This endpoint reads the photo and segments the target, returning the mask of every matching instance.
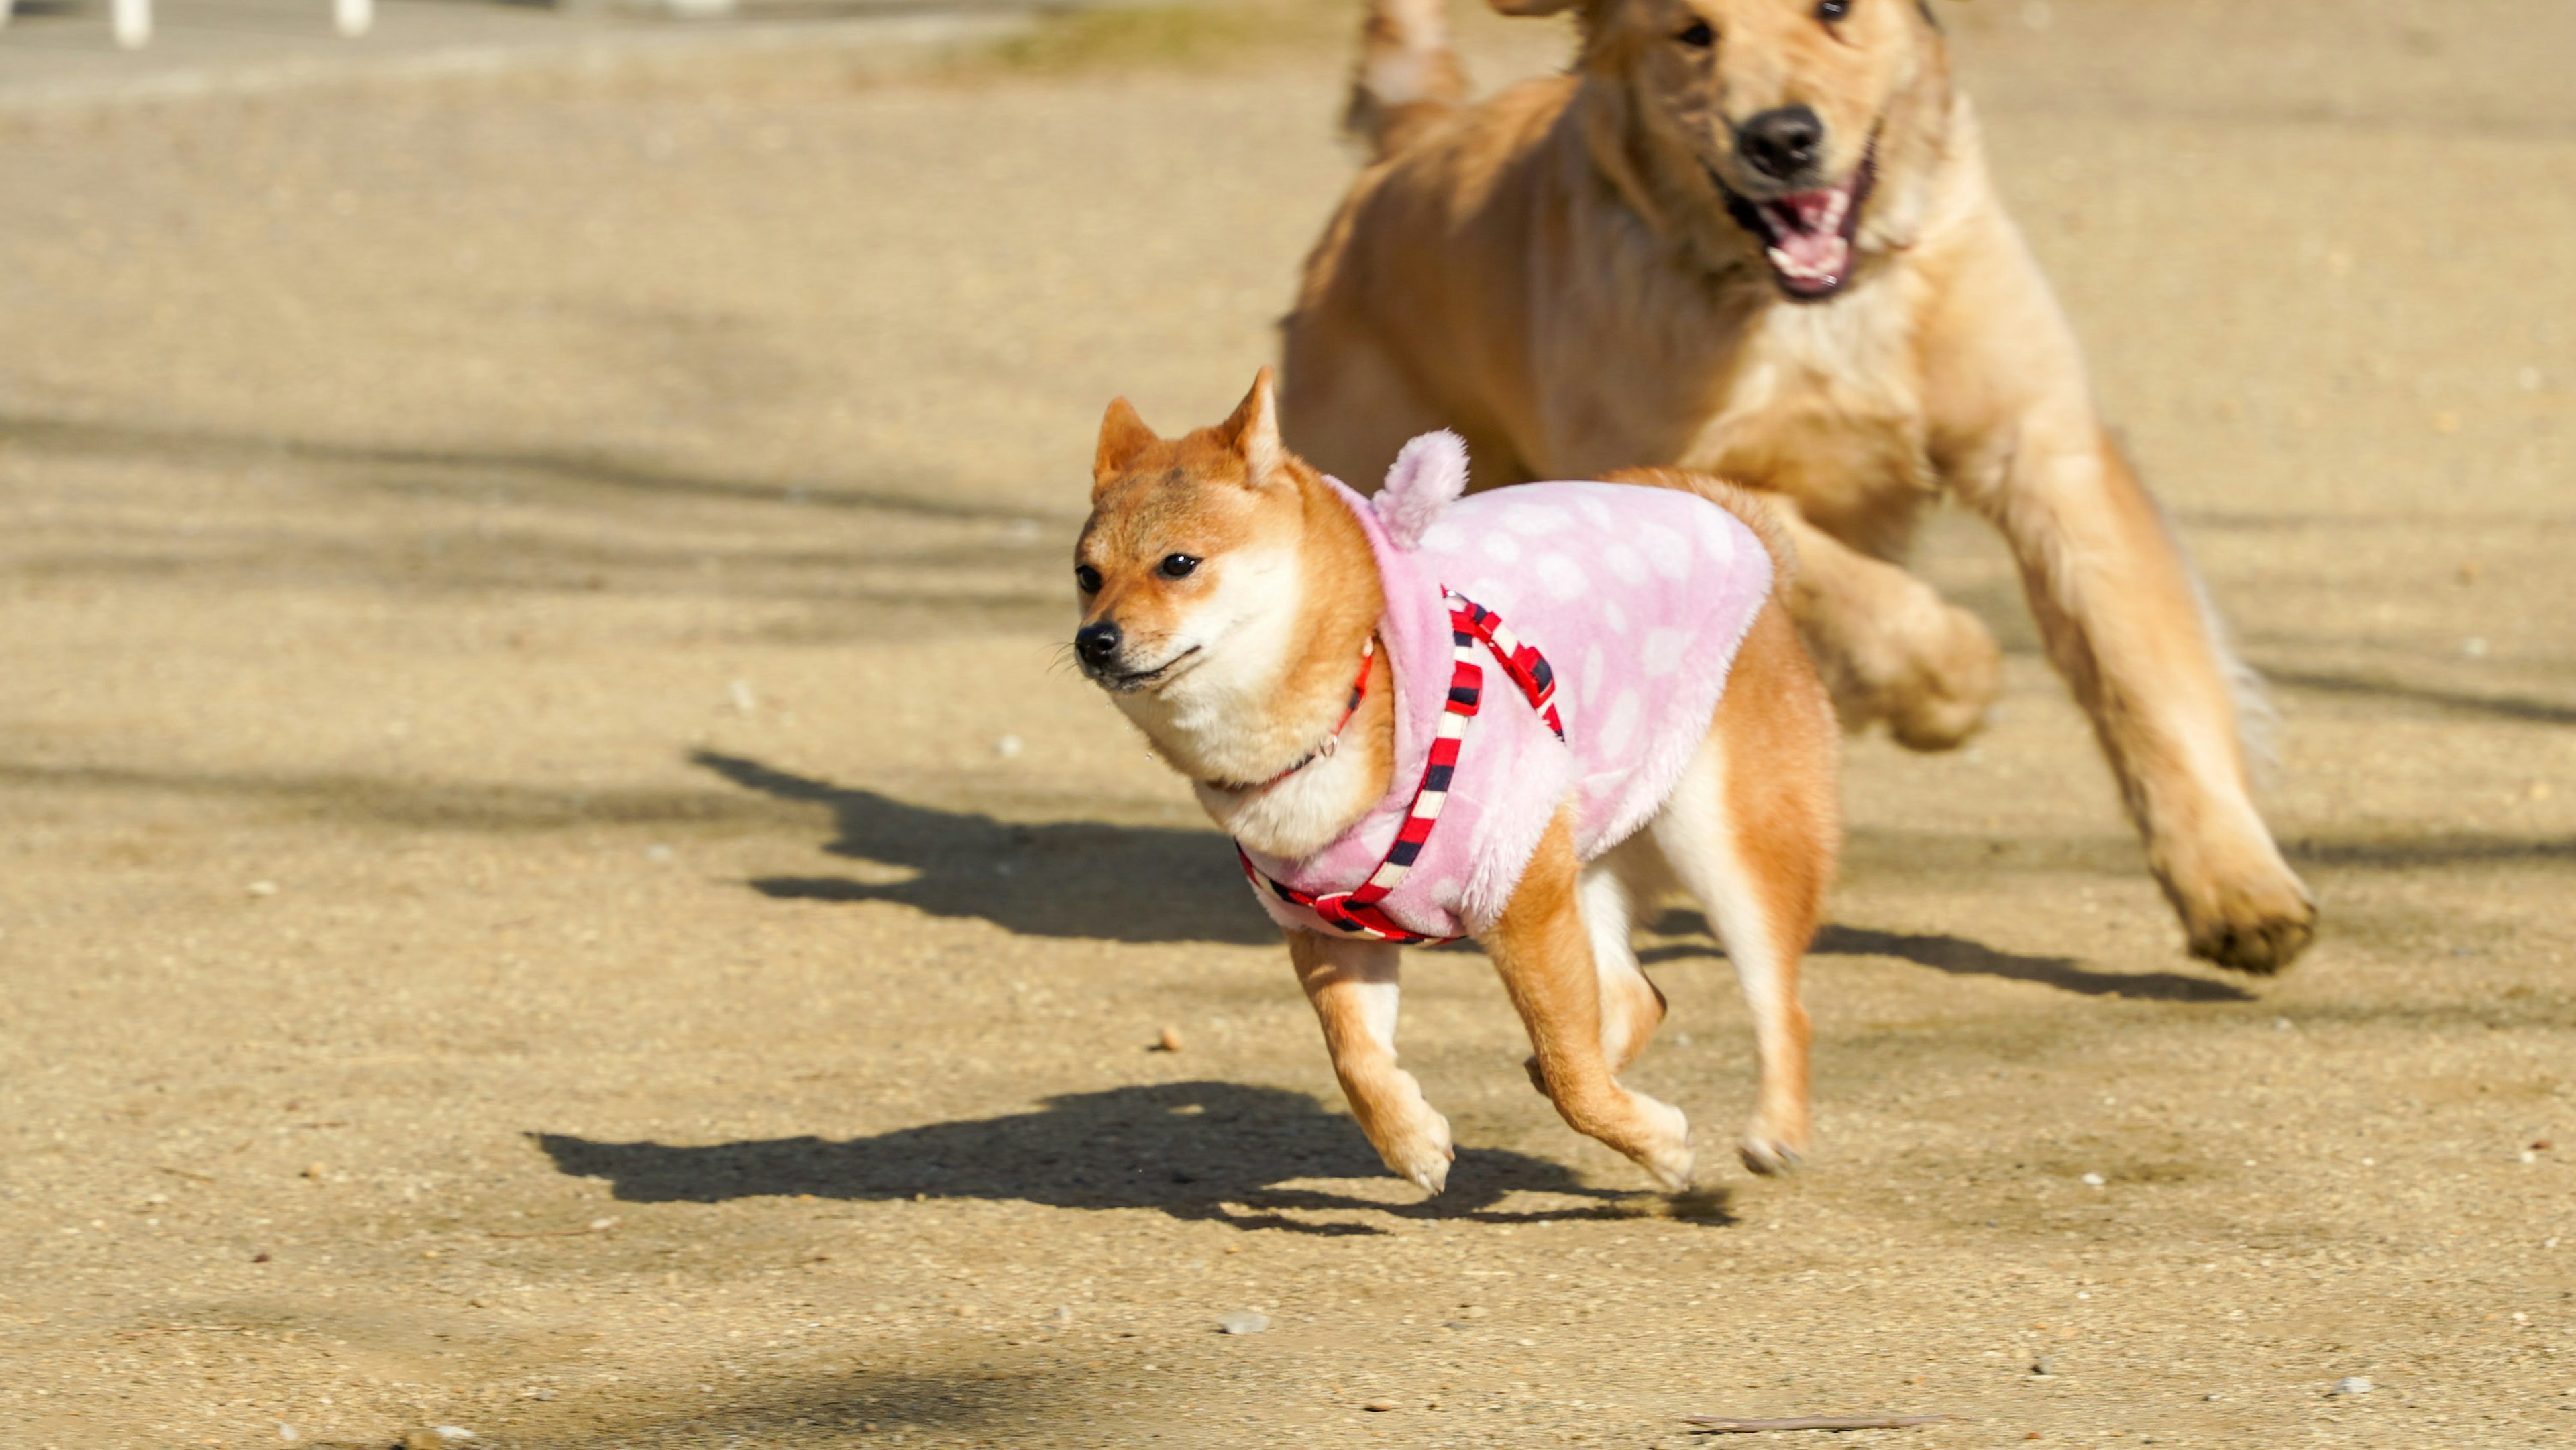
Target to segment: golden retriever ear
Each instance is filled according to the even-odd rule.
[[[1275,395],[1275,372],[1266,365],[1258,373],[1247,396],[1219,429],[1246,463],[1247,481],[1256,488],[1266,482],[1282,463],[1286,452],[1279,436]]]
[[[1110,402],[1102,421],[1095,458],[1094,477],[1095,488],[1124,472],[1145,449],[1161,440],[1144,422],[1129,402],[1122,396]]]

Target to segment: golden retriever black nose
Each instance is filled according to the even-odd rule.
[[[1755,115],[1738,128],[1737,143],[1739,153],[1754,170],[1779,181],[1791,182],[1813,167],[1821,153],[1826,129],[1822,120],[1810,107],[1802,104],[1775,108]]]
[[[1114,622],[1103,621],[1080,628],[1075,637],[1076,651],[1083,660],[1095,666],[1105,665],[1116,656],[1123,642],[1122,632]]]

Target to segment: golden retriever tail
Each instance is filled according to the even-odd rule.
[[[1373,159],[1381,160],[1405,148],[1411,141],[1456,111],[1468,95],[1468,78],[1449,41],[1444,0],[1369,0],[1344,126],[1370,144]]]

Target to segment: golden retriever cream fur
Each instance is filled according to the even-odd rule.
[[[1577,10],[1581,47],[1571,70],[1469,103],[1437,0],[1372,0],[1350,115],[1376,151],[1311,255],[1286,333],[1281,415],[1286,442],[1338,477],[1375,479],[1408,437],[1444,426],[1468,439],[1481,487],[1661,464],[1718,474],[1758,492],[1800,553],[1792,611],[1850,728],[1880,722],[1917,750],[1954,747],[1978,728],[1998,686],[1998,651],[1983,626],[1897,565],[1922,508],[1945,490],[1999,527],[2016,555],[2049,655],[2091,717],[2159,879],[2199,956],[2248,973],[2284,969],[2312,939],[2315,908],[2251,801],[2238,712],[2259,704],[2166,520],[2104,433],[2070,327],[1988,180],[1973,110],[1956,90],[1930,0],[1495,0],[1513,14]]]
[[[1370,542],[1341,495],[1280,442],[1268,369],[1226,421],[1171,440],[1155,435],[1121,399],[1109,408],[1098,442],[1090,518],[1076,547],[1077,661],[1173,768],[1194,781],[1204,809],[1252,851],[1300,855],[1339,835],[1387,795],[1396,751],[1388,652],[1374,648],[1359,708],[1348,706],[1355,664],[1378,638],[1385,603]],[[1608,480],[1696,492],[1745,519],[1774,557],[1774,592],[1754,613],[1704,737],[1658,816],[1588,865],[1577,858],[1571,804],[1559,807],[1497,918],[1480,936],[1533,1045],[1528,1074],[1571,1126],[1631,1157],[1669,1189],[1691,1183],[1695,1154],[1684,1114],[1619,1082],[1666,1013],[1663,997],[1640,972],[1629,917],[1677,887],[1697,898],[1727,949],[1755,1023],[1759,1092],[1739,1153],[1758,1172],[1792,1167],[1808,1144],[1807,1020],[1798,991],[1799,963],[1819,923],[1840,840],[1835,781],[1840,740],[1831,702],[1777,596],[1790,560],[1762,507],[1717,479],[1653,469]],[[1437,1194],[1453,1158],[1449,1126],[1396,1059],[1400,948],[1386,940],[1287,928],[1288,956],[1316,1014],[1354,1117],[1390,1169]]]

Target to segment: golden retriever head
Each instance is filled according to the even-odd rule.
[[[1767,260],[1780,288],[1795,301],[1823,300],[1846,287],[1866,254],[1902,242],[1909,227],[1902,219],[1871,227],[1871,204],[1939,151],[1949,104],[1946,51],[1926,0],[1491,0],[1505,14],[1542,14],[1580,7],[1584,44],[1579,70],[1616,110],[1622,150],[1653,171],[1656,191],[1713,201]]]

